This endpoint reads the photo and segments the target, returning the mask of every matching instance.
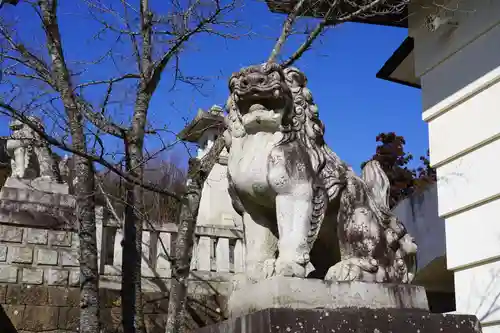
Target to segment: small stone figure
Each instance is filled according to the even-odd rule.
[[[6,144],[7,152],[11,158],[11,162],[12,176],[21,179],[33,179],[40,178],[57,182],[62,182],[59,173],[59,169],[54,159],[50,148],[47,142],[41,138],[39,134],[27,124],[15,119],[9,125],[12,132]],[[37,127],[42,131],[44,130],[42,122],[37,118],[32,116],[27,119],[32,125]]]

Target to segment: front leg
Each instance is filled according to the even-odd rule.
[[[251,281],[254,282],[270,277],[274,272],[274,264],[278,241],[276,236],[272,233],[272,228],[269,221],[259,218],[254,219],[251,215],[245,212],[243,217],[246,251],[245,269],[247,278]]]
[[[279,255],[276,264],[276,275],[306,277],[306,267],[310,261],[309,254],[310,250],[307,242],[313,205],[312,201],[313,195],[312,177],[313,173],[310,167],[304,162],[309,160],[300,155],[301,151],[296,147],[288,147],[290,149],[286,151],[280,147],[274,149],[271,153],[268,163],[269,167],[268,180],[271,186],[276,193],[276,215],[279,237],[278,249]]]

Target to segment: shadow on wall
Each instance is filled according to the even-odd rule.
[[[16,329],[9,318],[2,306],[1,304],[0,306],[0,332],[5,333],[18,333]]]
[[[421,78],[422,86],[426,88],[423,97],[423,110],[429,109],[453,94],[489,73],[494,76],[499,75],[492,72],[500,67],[500,59],[496,56],[500,48],[500,43],[493,43],[500,35],[500,25],[498,25],[498,13],[500,9],[500,3],[496,1],[488,1],[478,6],[479,1],[463,0],[460,4],[460,10],[454,11],[453,16],[459,25],[457,29],[449,31],[445,29],[432,32],[421,31],[420,38],[415,38],[415,55],[417,60],[416,65],[416,75],[425,73]],[[421,29],[425,29],[423,23]]]
[[[415,193],[410,197],[402,201],[392,210],[404,224],[409,232],[415,239],[418,246],[417,259],[417,271],[413,283],[425,287],[431,312],[439,313],[455,311],[455,292],[453,272],[447,270],[446,261],[446,252],[445,225],[444,220],[439,217],[438,212],[437,189],[436,184],[431,184],[428,189],[421,193]]]

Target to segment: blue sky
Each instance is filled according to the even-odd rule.
[[[380,132],[393,131],[406,138],[408,151],[418,157],[426,152],[428,145],[427,125],[421,120],[421,95],[420,90],[377,79],[375,74],[408,34],[406,29],[349,23],[331,29],[295,64],[308,75],[309,86],[319,107],[320,116],[326,126],[326,141],[341,157],[358,170],[360,164],[374,153],[376,144],[375,137]],[[178,85],[172,91],[168,72],[152,100],[150,121],[155,124],[167,124],[172,132],[177,132],[183,128],[185,120],[193,117],[198,108],[207,108],[214,104],[224,104],[228,94],[227,79],[231,73],[251,64],[260,63],[266,60],[280,32],[285,15],[270,13],[264,1],[245,1],[245,6],[233,15],[241,20],[242,25],[252,28],[252,36],[229,40],[203,35],[197,37],[181,57],[181,65],[185,75],[207,76],[212,79],[203,86],[203,96],[187,85]],[[98,27],[77,15],[76,1],[70,1],[60,10],[60,20],[68,60],[93,56],[104,49],[109,40],[103,42],[99,45],[89,40]],[[37,43],[44,38],[35,35],[40,26],[33,18],[23,22],[21,34],[25,40]],[[29,17],[29,10],[24,6],[6,7],[2,11],[1,15],[12,15],[20,17]],[[289,54],[300,44],[293,38],[284,50],[285,55]],[[175,148],[175,154],[185,162],[187,155],[183,147]],[[8,131],[5,118],[0,118],[0,135]],[[95,98],[101,95],[94,91]],[[315,20],[305,20],[312,24]]]

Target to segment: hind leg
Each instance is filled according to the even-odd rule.
[[[352,210],[339,212],[338,235],[339,243],[340,247],[341,261],[330,268],[325,276],[325,280],[336,281],[354,281],[377,282],[382,282],[384,273],[380,268],[378,261],[374,258],[373,254],[376,246],[380,240],[378,236],[378,225],[374,223],[372,214],[365,207],[358,207]]]

